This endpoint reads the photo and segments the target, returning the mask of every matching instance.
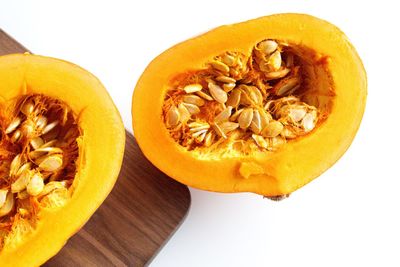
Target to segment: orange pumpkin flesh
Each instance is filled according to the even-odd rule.
[[[7,175],[1,182],[2,188],[14,192],[15,206],[7,215],[0,217],[0,222],[12,224],[8,228],[2,227],[0,262],[5,266],[38,266],[57,253],[71,236],[79,230],[100,205],[112,189],[120,169],[124,148],[125,134],[123,125],[119,114],[111,99],[102,85],[94,76],[81,68],[68,62],[40,56],[15,54],[0,57],[0,68],[1,132],[2,158],[10,140],[15,141],[14,147],[8,150],[9,156],[5,168],[11,172],[10,159],[21,153],[24,157],[23,161],[31,163],[32,172],[38,174],[44,181],[45,187],[51,181],[64,181],[67,185],[60,191],[50,191],[48,195],[40,196],[33,186],[21,190],[12,185],[17,179],[16,175]],[[35,147],[31,141],[34,135],[39,135],[45,142],[57,138],[57,143],[50,143],[53,156],[41,151],[42,161],[35,157]],[[38,126],[38,120],[30,112],[38,112],[48,118],[47,126],[57,119],[59,123],[47,132]],[[20,194],[28,194],[28,198],[32,204],[25,210],[21,209]],[[15,129],[6,129],[17,116],[23,120]],[[29,138],[28,123],[31,117],[35,125]],[[27,113],[21,112],[30,102],[34,108]],[[61,158],[63,165],[53,172],[54,165]],[[54,157],[47,167],[42,160],[49,157]],[[17,130],[21,132],[19,139],[15,138]],[[21,220],[28,227],[23,230]],[[54,174],[60,170],[59,176]],[[25,153],[28,149],[32,153]],[[31,212],[34,205],[35,212]],[[63,191],[60,195],[54,194]],[[69,140],[69,143],[61,143]]]
[[[352,142],[360,123],[365,106],[367,91],[366,75],[361,60],[347,38],[339,29],[325,21],[307,15],[297,14],[278,14],[237,24],[220,27],[170,48],[151,62],[142,75],[136,86],[133,97],[132,111],[134,132],[139,145],[146,156],[157,167],[171,177],[185,184],[201,189],[222,192],[252,192],[267,196],[279,196],[289,194],[320,175],[340,158]],[[227,53],[240,53],[250,58],[255,45],[265,40],[275,40],[292,48],[301,62],[301,75],[305,81],[300,89],[292,94],[303,102],[318,109],[318,123],[311,132],[288,141],[276,151],[270,151],[256,147],[245,153],[223,145],[216,149],[208,150],[203,145],[187,146],[181,137],[174,136],[166,116],[179,97],[171,98],[172,93],[182,94],[186,85],[200,83],[204,92],[210,94],[210,85],[194,74],[212,69],[209,63]],[[264,101],[278,96],[271,93]],[[204,114],[204,108],[200,107],[200,114]],[[193,115],[187,124],[193,120],[197,115]],[[217,142],[223,137],[216,135]],[[269,85],[269,81],[264,82]]]

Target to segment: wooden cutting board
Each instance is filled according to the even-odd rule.
[[[154,167],[144,156],[140,150],[134,137],[126,130],[126,140],[125,153],[122,168],[117,182],[111,193],[102,205],[80,231],[70,239],[62,250],[44,265],[47,266],[143,266],[148,264],[155,255],[171,236],[184,219],[190,205],[190,194],[187,187],[169,178]],[[26,52],[29,51],[0,29],[0,55]]]

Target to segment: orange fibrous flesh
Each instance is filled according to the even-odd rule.
[[[77,162],[79,155],[78,138],[83,134],[78,124],[78,117],[72,111],[67,104],[62,101],[43,95],[31,94],[20,96],[4,103],[0,107],[0,250],[6,246],[13,244],[35,229],[42,209],[51,209],[63,206],[73,193],[72,183],[77,172]]]
[[[310,134],[324,122],[330,113],[335,94],[332,79],[329,72],[329,57],[319,54],[308,48],[276,40],[267,39],[259,42],[254,46],[250,55],[229,51],[216,56],[207,63],[204,69],[188,71],[178,74],[171,80],[164,99],[162,118],[171,137],[180,145],[190,151],[195,151],[201,154],[227,156],[248,155],[255,151],[276,151],[289,142]]]

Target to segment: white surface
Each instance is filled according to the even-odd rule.
[[[374,4],[360,1],[210,1],[143,1],[3,1],[0,6],[0,26],[27,47],[36,53],[65,59],[76,63],[91,71],[102,80],[120,110],[126,127],[131,130],[130,108],[132,91],[139,76],[151,59],[172,45],[222,24],[232,23],[278,12],[300,12],[312,14],[325,19],[339,26],[350,38],[363,60],[368,74],[369,92],[367,107],[360,130],[352,146],[341,160],[318,179],[292,195],[288,200],[275,203],[252,194],[235,194],[227,195],[191,190],[193,201],[186,221],[152,262],[151,267],[166,266],[348,266],[400,266],[400,227],[399,208],[400,204],[399,107],[400,94],[399,81],[399,67],[400,59],[398,48],[400,39],[396,25],[400,25],[399,9],[394,5],[396,1],[374,1]]]

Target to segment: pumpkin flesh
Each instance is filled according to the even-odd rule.
[[[212,158],[235,157],[259,152],[276,151],[285,143],[308,134],[329,115],[334,95],[334,89],[327,68],[327,58],[322,57],[309,49],[301,48],[285,43],[273,40],[264,40],[255,45],[250,57],[234,52],[228,52],[215,58],[206,69],[177,75],[171,82],[163,107],[163,118],[171,136],[175,141],[200,158]],[[315,73],[319,75],[319,79],[315,79]]]
[[[125,134],[121,119],[111,99],[102,85],[94,76],[76,65],[56,59],[26,54],[14,54],[0,57],[0,96],[2,107],[16,107],[21,99],[38,98],[38,103],[45,103],[44,99],[48,99],[50,103],[62,103],[69,111],[78,132],[72,139],[76,142],[77,152],[69,166],[72,167],[70,183],[67,197],[60,199],[65,201],[61,207],[41,207],[36,218],[36,222],[30,231],[25,232],[21,235],[13,235],[0,252],[0,262],[7,266],[38,266],[57,253],[69,238],[80,229],[102,202],[111,190],[117,178],[121,164],[124,147]],[[4,120],[4,126],[13,119],[9,115]]]
[[[0,119],[1,123],[0,157],[2,164],[0,170],[0,193],[6,201],[0,201],[0,230],[2,234],[0,238],[0,248],[16,246],[19,240],[25,235],[34,230],[41,209],[60,208],[65,205],[73,192],[73,183],[76,172],[79,153],[78,142],[80,142],[81,131],[78,126],[76,117],[65,103],[42,95],[24,95],[6,102],[1,107],[2,115]]]
[[[324,21],[307,15],[297,14],[278,14],[237,24],[220,27],[170,48],[150,63],[138,82],[134,92],[132,109],[134,132],[142,151],[157,167],[170,176],[183,183],[201,189],[223,192],[253,192],[267,196],[276,196],[289,194],[314,179],[336,162],[349,146],[359,126],[365,106],[366,94],[366,78],[364,69],[356,52],[342,32],[334,26]],[[248,58],[252,53],[254,46],[264,40],[275,40],[289,45],[303,64],[303,75],[307,81],[302,93],[298,95],[302,101],[318,109],[319,115],[318,123],[313,131],[301,137],[291,140],[275,151],[261,151],[257,148],[245,153],[230,149],[212,150],[187,148],[172,138],[165,119],[166,112],[164,106],[176,78],[207,68],[207,63],[228,52],[240,53]]]

